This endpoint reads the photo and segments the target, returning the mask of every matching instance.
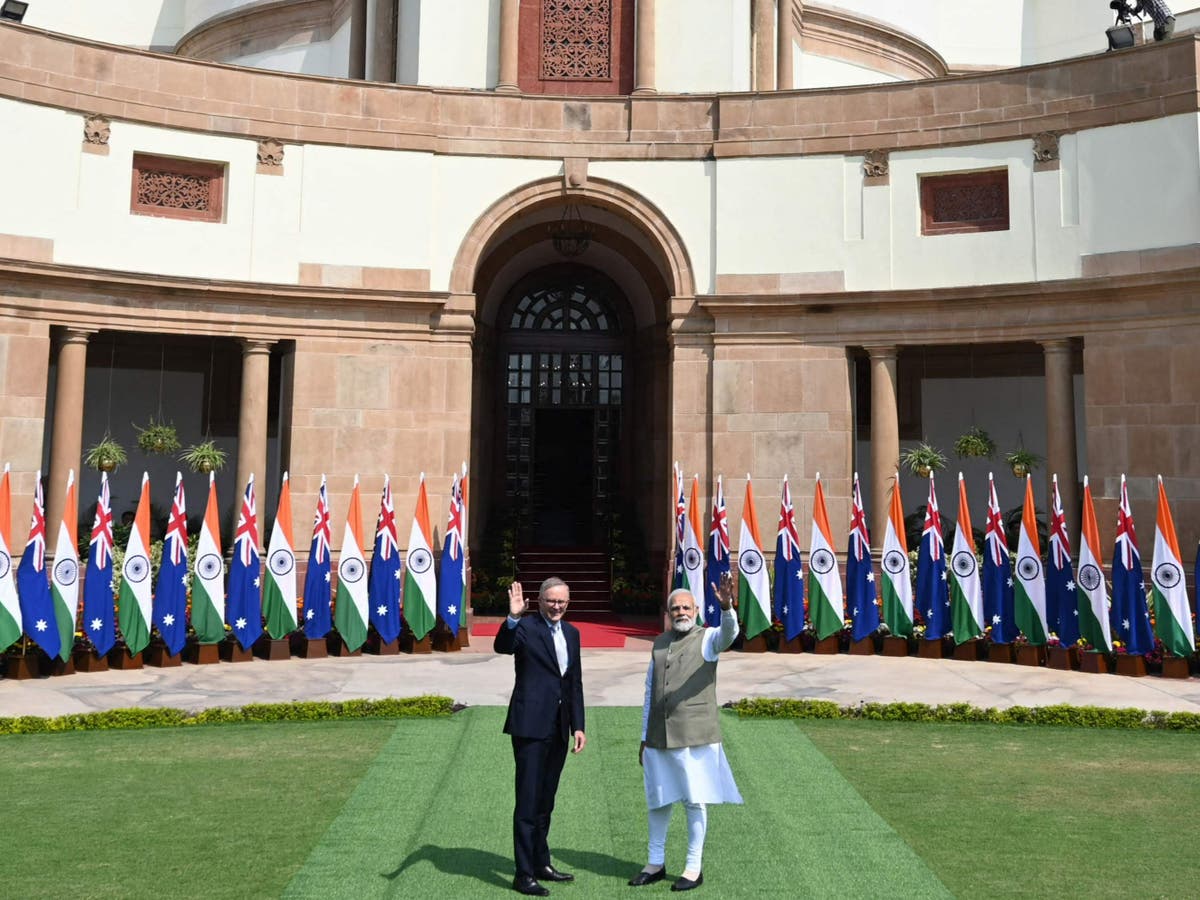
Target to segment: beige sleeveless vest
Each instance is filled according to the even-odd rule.
[[[702,651],[704,628],[698,627],[680,637],[672,630],[656,638],[652,651],[653,667],[650,707],[646,738],[647,746],[659,749],[670,749],[714,743],[721,741],[715,690],[716,663],[705,661]]]

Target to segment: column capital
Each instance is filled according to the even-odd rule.
[[[889,359],[893,360],[897,358],[900,346],[895,344],[889,344],[885,345],[862,345],[872,360],[882,359],[886,360]]]
[[[1072,348],[1072,342],[1070,338],[1056,338],[1038,341],[1041,345],[1046,353],[1056,353],[1071,352]]]
[[[255,338],[241,338],[239,341],[242,347],[244,356],[269,353],[278,342],[273,340],[267,340]]]
[[[91,336],[97,333],[99,329],[79,327],[75,326],[63,326],[56,339],[60,345],[67,344],[87,344]]]

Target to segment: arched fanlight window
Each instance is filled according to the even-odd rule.
[[[559,285],[538,287],[524,294],[514,308],[510,323],[511,331],[562,331],[608,333],[618,331],[619,324],[600,285],[577,279]]]

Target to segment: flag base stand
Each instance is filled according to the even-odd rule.
[[[323,659],[328,657],[327,638],[310,638],[302,633],[292,634],[291,643],[291,651],[295,656],[305,659]]]
[[[1080,671],[1095,674],[1107,674],[1109,670],[1108,654],[1094,651],[1083,651],[1080,655]]]
[[[109,666],[107,657],[97,655],[93,650],[75,650],[73,655],[76,671],[81,673],[100,672],[108,671]]]
[[[784,654],[792,654],[804,652],[803,639],[802,635],[798,635],[790,640],[786,640],[781,636],[777,646],[777,652]]]
[[[1147,675],[1147,671],[1145,659],[1141,654],[1117,654],[1116,661],[1116,674],[1132,677],[1143,677]]]
[[[238,663],[253,661],[253,653],[251,649],[243,648],[241,644],[234,638],[227,638],[218,644],[220,659],[225,662]]]
[[[399,638],[387,642],[383,641],[379,634],[374,633],[368,636],[365,648],[368,654],[383,656],[398,655],[400,651],[399,644]]]
[[[767,651],[767,640],[765,634],[760,634],[752,638],[743,638],[740,651],[750,653],[762,653]]]
[[[1070,671],[1080,669],[1079,651],[1076,646],[1047,646],[1046,653],[1046,664],[1048,668]]]
[[[918,657],[926,659],[940,659],[944,658],[944,653],[943,640],[940,638],[923,639],[918,642]]]
[[[362,655],[362,650],[361,646],[354,650],[350,650],[342,636],[336,632],[331,632],[326,638],[328,655],[334,657],[357,657]]]
[[[56,656],[52,658],[48,657],[43,657],[42,664],[42,669],[43,673],[49,676],[55,676],[72,675],[76,672],[72,656],[64,661],[60,657]]]
[[[1015,651],[1013,645],[1008,643],[991,643],[988,647],[988,661],[993,662],[1010,664],[1015,663]]]
[[[953,656],[954,660],[967,661],[980,661],[983,657],[983,647],[981,642],[977,639],[971,639],[955,646]]]
[[[1162,662],[1162,678],[1186,679],[1190,677],[1189,665],[1189,661],[1187,657],[1170,656],[1164,654]]]
[[[252,649],[253,655],[268,661],[277,661],[291,659],[291,649],[290,642],[287,638],[277,639],[264,635],[255,642]]]
[[[216,664],[220,662],[219,648],[217,643],[202,643],[194,642],[185,645],[184,656],[188,663],[201,665]]]
[[[890,635],[883,638],[882,655],[886,657],[908,657],[910,649],[909,639],[901,636]]]
[[[11,680],[27,680],[40,676],[40,667],[38,663],[38,655],[27,653],[23,655],[14,654],[6,656],[7,665],[5,677]]]
[[[466,626],[460,626],[457,633],[456,641],[458,649],[470,646],[469,633],[469,628]]]
[[[1042,645],[1026,644],[1021,644],[1016,647],[1016,662],[1018,665],[1025,666],[1037,667],[1045,664],[1046,658],[1045,649]]]
[[[110,669],[123,670],[131,670],[142,669],[144,664],[141,653],[130,654],[127,646],[122,645],[113,648],[108,655],[108,661]]]
[[[403,653],[412,654],[428,654],[432,652],[432,644],[431,635],[427,634],[419,640],[416,639],[412,632],[407,630],[399,637],[400,645],[400,649]]]
[[[163,668],[180,666],[182,662],[181,654],[171,654],[165,643],[156,641],[147,648],[145,655],[145,663],[150,666]]]
[[[874,636],[870,635],[856,641],[852,641],[849,647],[849,654],[859,656],[870,656],[876,653]]]
[[[440,623],[432,634],[432,649],[437,652],[457,652],[461,649],[457,634],[452,633],[444,624]]]

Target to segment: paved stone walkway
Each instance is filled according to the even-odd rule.
[[[90,673],[25,681],[0,680],[0,716],[27,715],[48,716],[134,706],[200,708],[298,700],[339,700],[437,693],[471,705],[506,705],[514,679],[512,659],[494,654],[486,639],[460,653],[417,656],[370,657],[247,663]],[[828,699],[844,705],[875,701],[966,702],[982,707],[993,706],[1069,704],[1200,712],[1200,679],[1177,680],[1088,674],[993,663],[905,658],[728,653],[722,658],[718,680],[718,701],[758,696]],[[630,641],[625,650],[584,650],[584,680],[587,703],[606,706],[641,706],[649,641]]]

